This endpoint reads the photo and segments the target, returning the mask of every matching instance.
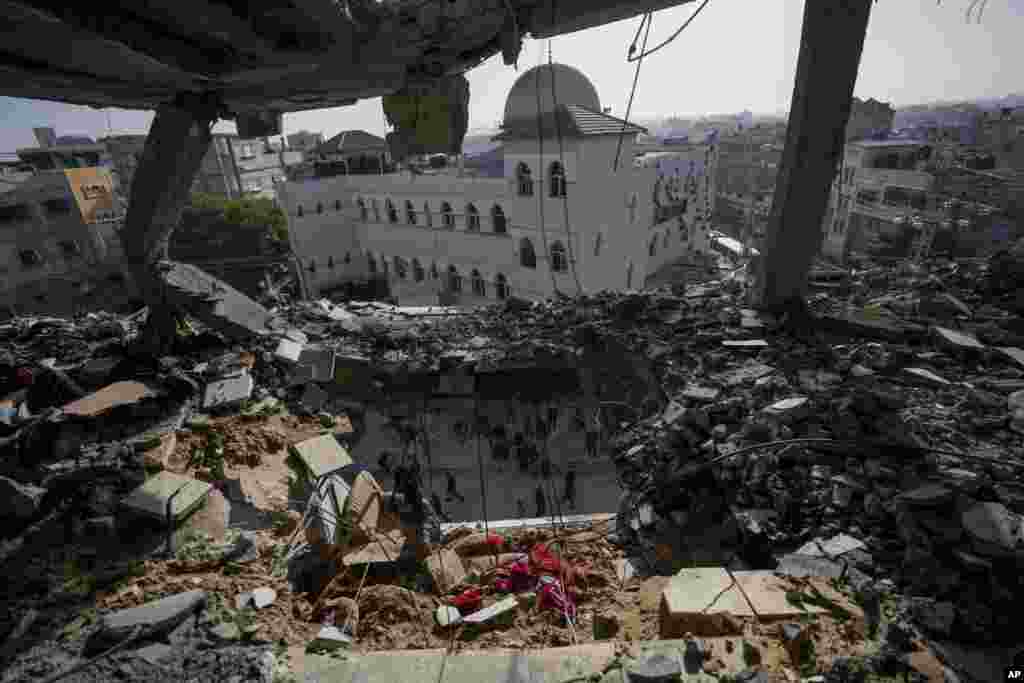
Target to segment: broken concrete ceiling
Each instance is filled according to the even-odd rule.
[[[87,7],[45,0],[0,3],[4,18],[0,56],[0,95],[52,100],[88,106],[153,109],[182,93],[212,93],[218,95],[229,115],[295,111],[353,104],[357,100],[391,93],[410,83],[465,71],[500,51],[509,65],[516,60],[523,34],[543,38],[601,25],[680,4],[691,0],[406,0],[265,0],[259,3],[155,0]]]

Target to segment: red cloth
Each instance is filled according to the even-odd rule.
[[[477,589],[467,589],[459,595],[449,598],[449,602],[463,613],[476,611],[480,606],[482,602],[482,593]]]
[[[571,590],[574,582],[574,569],[568,562],[564,562],[551,552],[546,544],[536,544],[530,551],[529,556],[532,573],[536,575],[542,575],[546,574],[555,576],[564,582],[566,590]]]

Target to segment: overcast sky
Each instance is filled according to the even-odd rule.
[[[988,0],[980,22],[966,20],[967,0],[878,0],[873,7],[855,94],[890,102],[898,106],[938,100],[996,97],[1024,90],[1021,67],[1024,63],[1024,0]],[[803,0],[714,0],[676,41],[644,61],[633,106],[633,118],[658,118],[676,114],[733,113],[748,109],[757,113],[782,112],[789,108],[801,31]],[[145,133],[153,113],[117,110],[104,111],[40,101],[0,98],[2,121],[0,153],[35,145],[32,127],[54,126],[59,134],[104,135],[109,122],[114,132]],[[625,58],[639,18],[552,39],[552,59],[579,68],[593,80],[604,106],[624,115],[634,68]],[[501,118],[506,94],[519,74],[547,58],[547,41],[525,41],[518,70],[504,65],[499,55],[468,74],[471,88],[470,128],[493,128]],[[285,114],[285,133],[305,129],[331,136],[344,129],[362,129],[382,135],[387,129],[378,98],[343,108]],[[694,3],[656,13],[650,39],[652,46],[676,29],[696,7]],[[233,123],[221,122],[216,131],[234,131]]]

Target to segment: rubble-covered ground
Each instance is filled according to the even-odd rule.
[[[264,335],[227,343],[213,328],[182,329],[176,356],[154,360],[131,350],[141,318],[14,319],[3,327],[0,506],[5,517],[3,645],[7,679],[42,679],[79,660],[90,635],[110,628],[105,615],[199,588],[208,594],[198,622],[161,637],[198,680],[271,675],[264,651],[310,643],[325,626],[348,627],[353,649],[543,647],[608,638],[640,640],[668,637],[661,602],[673,574],[700,566],[823,577],[862,608],[866,619],[851,630],[834,613],[816,618],[812,645],[791,657],[762,657],[761,667],[791,679],[825,672],[842,681],[854,655],[876,673],[909,663],[928,674],[980,681],[1013,659],[1019,610],[1024,609],[1024,487],[1024,287],[1004,263],[965,262],[867,267],[818,284],[808,312],[774,318],[745,308],[741,276],[673,289],[564,299],[536,305],[515,301],[471,312],[318,302],[273,309]],[[407,495],[381,491],[374,509],[372,477],[351,470],[338,483],[374,522],[356,524],[356,537],[330,544],[309,530],[308,492],[290,478],[289,447],[332,433],[342,445],[359,439],[361,409],[407,402],[431,373],[458,377],[533,365],[572,368],[579,376],[580,405],[604,407],[604,438],[612,448],[624,496],[607,502],[616,522],[563,528],[553,509],[548,530],[507,531],[470,549],[463,529],[440,536],[428,505],[425,525],[410,522]],[[204,507],[178,524],[175,559],[164,558],[163,510],[132,492],[171,473],[214,484],[195,494]],[[158,672],[134,644],[63,680],[139,680]],[[517,561],[528,586],[510,612],[473,624],[464,620],[506,598],[497,587]],[[724,630],[761,643],[760,650],[786,650],[776,625],[738,618]],[[453,626],[439,626],[436,612],[458,595],[467,599]],[[257,608],[237,605],[238,597],[260,588],[274,589],[269,605]],[[548,389],[535,381],[519,390],[521,401],[543,403]],[[457,556],[456,580],[430,562]],[[552,571],[534,556],[540,547],[567,569]],[[408,452],[429,467],[429,455],[413,435]],[[494,478],[497,464],[486,456],[480,474]],[[704,670],[724,674],[708,653]],[[390,542],[397,556],[377,556]],[[487,566],[496,553],[505,569]],[[218,669],[230,660],[238,673]]]

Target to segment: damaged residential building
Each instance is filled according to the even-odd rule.
[[[501,175],[468,177],[455,173],[425,174],[408,171],[384,173],[352,173],[285,184],[279,194],[288,214],[290,239],[306,271],[307,286],[314,292],[380,274],[387,277],[393,294],[401,300],[441,295],[447,301],[469,303],[514,297],[537,300],[560,292],[590,292],[641,287],[644,279],[662,265],[689,253],[706,251],[715,195],[717,148],[714,143],[645,149],[638,156],[633,143],[642,128],[604,113],[595,88],[579,70],[563,65],[544,66],[529,70],[518,79],[507,97],[503,128],[497,139],[502,143]],[[374,148],[363,133],[359,148],[342,149],[342,158],[365,156],[364,148],[386,162],[385,150]],[[340,136],[321,147],[347,145],[347,137]],[[551,94],[552,71],[558,88],[557,102]]]

